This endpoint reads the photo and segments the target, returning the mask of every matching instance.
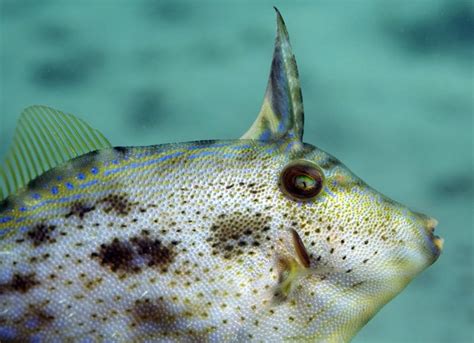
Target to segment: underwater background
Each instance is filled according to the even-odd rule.
[[[436,233],[445,238],[444,252],[436,263],[411,283],[407,289],[382,309],[355,338],[353,342],[474,342],[473,118],[474,114],[474,10],[472,2],[447,0],[357,1],[226,1],[118,1],[106,0],[52,1],[0,0],[0,160],[4,155],[12,137],[16,121],[22,109],[31,104],[42,104],[75,114],[102,132],[116,146],[145,145],[192,140],[238,138],[252,123],[260,108],[271,62],[275,27],[274,5],[278,6],[285,18],[300,71],[306,115],[305,140],[335,155],[373,187],[392,198],[440,220]]]

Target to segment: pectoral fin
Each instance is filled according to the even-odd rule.
[[[305,268],[309,268],[310,266],[310,259],[307,251],[301,238],[298,233],[294,229],[290,229],[291,235],[292,233],[293,244],[296,255],[301,266]]]
[[[280,12],[275,8],[277,15],[277,32],[271,69],[266,92],[261,110],[257,118],[251,127],[241,138],[268,141],[272,140],[289,139],[302,142],[304,117],[304,113],[302,97],[296,61],[292,51],[287,30]]]
[[[294,286],[300,278],[308,274],[311,262],[307,251],[302,240],[296,230],[290,229],[280,242],[277,258],[277,269],[279,273],[279,281],[274,293],[276,299],[282,300],[287,298]]]
[[[94,150],[110,147],[112,146],[102,134],[71,114],[67,114],[45,106],[30,106],[23,111],[14,134],[13,142],[0,169],[0,200],[13,193],[41,174],[73,158]]]

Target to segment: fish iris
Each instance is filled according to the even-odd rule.
[[[321,171],[317,166],[310,162],[301,160],[292,163],[285,167],[282,172],[280,178],[280,186],[283,192],[292,199],[301,200],[309,200],[315,197],[321,192],[323,184],[323,175]]]

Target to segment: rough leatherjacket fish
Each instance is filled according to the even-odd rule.
[[[0,171],[0,251],[0,341],[60,342],[64,341],[91,342],[292,341],[337,342],[349,341],[381,307],[396,295],[418,274],[433,263],[439,256],[443,241],[433,233],[437,220],[411,210],[372,189],[333,156],[303,141],[303,104],[296,64],[283,19],[277,11],[277,33],[268,86],[260,113],[248,131],[238,140],[213,140],[142,147],[112,147],[105,137],[76,117],[45,106],[31,106],[22,113],[11,148]]]

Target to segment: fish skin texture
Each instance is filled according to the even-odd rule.
[[[0,335],[1,341],[37,339],[44,341],[72,340],[153,341],[266,341],[299,340],[334,341],[348,340],[377,310],[406,284],[405,280],[398,282],[400,270],[407,279],[432,262],[433,258],[411,268],[409,258],[421,259],[427,253],[408,250],[408,242],[417,234],[396,229],[416,223],[417,217],[369,188],[333,157],[310,145],[305,145],[296,157],[287,153],[288,144],[237,140],[233,141],[210,141],[139,148],[108,149],[87,154],[49,172],[16,196],[8,198],[9,205],[0,212],[1,251],[0,272]],[[279,189],[279,172],[290,160],[301,157],[319,165],[326,174],[324,190],[317,200],[303,205],[286,197]],[[310,270],[295,279],[289,293],[283,299],[275,293],[286,276],[277,263],[279,257],[297,258],[286,243],[291,241],[290,227],[298,232],[309,253]]]

